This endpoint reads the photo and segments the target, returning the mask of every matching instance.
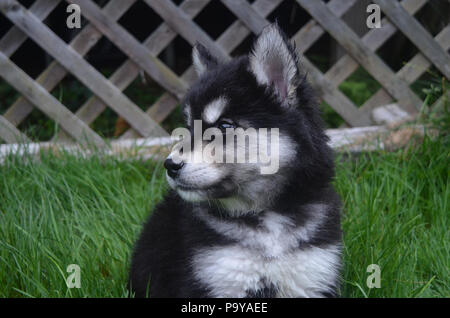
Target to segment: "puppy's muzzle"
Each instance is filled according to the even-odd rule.
[[[180,169],[183,167],[184,163],[183,161],[177,162],[176,162],[171,158],[167,158],[164,163],[164,167],[166,168],[168,175],[172,178],[176,178]]]

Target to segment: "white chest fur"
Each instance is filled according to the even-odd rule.
[[[244,225],[237,225],[226,221],[222,221],[203,215],[202,217],[213,229],[236,240],[236,244],[199,250],[193,259],[193,267],[198,280],[210,288],[213,297],[245,297],[248,291],[253,291],[263,288],[263,283],[270,283],[277,287],[277,297],[320,297],[322,292],[327,291],[336,281],[339,262],[340,247],[336,245],[321,247],[306,247],[301,249],[297,248],[299,240],[307,241],[314,233],[321,224],[321,213],[316,213],[317,217],[313,218],[300,227],[295,227],[290,219],[275,213],[267,213],[262,220],[263,227],[255,229]],[[318,205],[314,208],[325,208]]]

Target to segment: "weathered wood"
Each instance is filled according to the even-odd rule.
[[[450,55],[445,51],[435,42],[430,34],[412,17],[404,9],[398,2],[389,0],[374,0],[381,8],[382,10],[406,37],[420,49],[424,56],[426,56],[450,81]]]
[[[113,156],[121,160],[126,160],[131,157],[132,159],[139,158],[143,160],[151,159],[156,160],[164,160],[167,156],[174,142],[171,138],[141,138],[129,140],[113,140],[108,146],[101,149],[101,151],[94,147],[81,147],[77,145],[60,143],[48,142],[24,144],[10,144],[0,145],[0,164],[4,162],[6,156],[12,153],[16,155],[25,155],[29,158],[38,159],[41,153],[51,152],[57,155],[62,152],[85,158],[92,156],[102,157],[107,156]],[[374,151],[388,148],[393,149],[407,145],[414,138],[422,138],[426,134],[433,137],[436,132],[420,125],[415,125],[392,129],[382,126],[361,127],[344,129],[329,129],[324,132],[330,137],[329,145],[337,151],[343,152],[358,153],[364,151]]]
[[[251,32],[242,21],[238,19],[226,30],[221,34],[217,40],[218,45],[222,47],[227,53],[231,53]],[[283,0],[256,0],[251,6],[261,17],[265,17],[269,15]]]
[[[87,144],[91,143],[97,145],[104,145],[103,139],[99,136],[73,114],[69,111],[54,97],[43,88],[37,84],[24,72],[10,61],[4,54],[0,52],[0,76],[5,79],[8,83],[27,98],[49,117],[59,124],[78,141],[83,144]]]
[[[377,125],[391,125],[405,122],[410,120],[413,118],[408,113],[403,110],[395,103],[376,107],[372,112],[372,116],[374,121]]]
[[[166,46],[176,37],[177,33],[172,30],[166,23],[162,23],[144,42],[144,44],[149,50],[149,52],[155,56],[159,55]],[[109,79],[115,86],[121,90],[124,90],[138,75],[140,70],[139,66],[134,63],[133,60],[129,59],[116,70]],[[101,100],[94,96],[79,108],[76,114],[80,119],[87,123],[93,122],[107,107]],[[189,17],[193,18],[203,9],[210,0],[185,0],[180,6]],[[160,117],[153,117],[151,113],[147,113],[157,122],[161,122],[172,111],[174,107],[165,107],[164,112],[167,115],[162,118]],[[171,96],[165,98],[175,100],[175,106],[177,100],[169,94],[166,94]],[[182,80],[186,80],[186,78],[182,76]]]
[[[24,43],[28,36],[15,26],[14,25],[3,37],[0,41],[0,51],[8,57],[9,57]],[[32,4],[32,5],[28,10],[39,19],[44,20],[53,10],[59,4],[60,0],[38,0]]]
[[[443,111],[446,106],[450,101],[450,91],[448,90],[446,91],[445,91],[443,95],[433,104],[431,108],[438,111],[442,110]]]
[[[419,52],[405,65],[398,71],[397,76],[403,79],[409,84],[413,83],[431,66],[431,62]],[[360,112],[365,112],[370,111],[377,106],[389,103],[393,101],[392,97],[383,89],[381,88],[364,103],[360,108]],[[450,25],[448,25],[437,35],[436,35],[435,39],[441,46],[445,50],[450,49]]]
[[[435,129],[421,125],[388,126],[381,126],[361,127],[341,129],[329,129],[326,132],[330,139],[330,146],[337,151],[352,152],[362,152],[380,150],[384,149],[391,150],[406,147],[419,140],[423,139],[426,134],[431,137],[435,137],[437,133]]]
[[[344,120],[352,125],[358,126],[370,124],[371,120],[369,114],[359,114],[355,105],[343,94],[334,87],[324,78],[316,67],[305,58],[301,58],[301,63],[303,67],[307,69],[308,73],[316,86],[319,90],[324,100],[328,102],[343,118]],[[240,18],[247,26],[250,29],[257,34],[268,24],[267,20],[257,14],[251,6],[239,6],[233,1],[229,1],[225,4],[231,9],[232,8],[234,14]],[[253,16],[251,24],[247,24],[247,16]]]
[[[0,115],[0,141],[1,139],[8,143],[19,143],[30,142],[30,141],[26,135],[25,135],[21,132],[5,118],[4,117]]]
[[[239,20],[236,20],[225,32],[220,35],[216,42],[220,46],[229,54],[233,50],[252,32]],[[147,113],[158,122],[162,121],[174,110],[178,103],[178,101],[169,94],[165,93],[147,110]],[[257,0],[251,5],[260,15],[264,17],[270,14],[278,5],[283,0]],[[191,65],[181,76],[186,82],[191,83],[196,79],[196,73]],[[128,129],[121,137],[121,139],[128,139],[137,137],[136,133],[131,129]],[[187,0],[180,5],[180,8],[184,10],[183,5],[190,1]]]
[[[381,22],[382,28],[379,29],[375,28],[366,33],[361,39],[364,44],[374,52],[384,44],[397,30],[394,25],[388,21],[385,17]],[[347,54],[342,57],[327,71],[325,75],[331,82],[337,86],[355,71],[359,66],[358,62],[349,55]],[[402,4],[406,11],[411,14],[415,14],[419,10],[427,3],[427,0],[403,0]]]
[[[313,85],[320,94],[324,101],[328,103],[346,122],[353,126],[361,126],[370,125],[372,121],[369,113],[363,113],[359,112],[355,105],[341,92],[335,88],[333,84],[327,80],[317,68],[310,62],[305,57],[300,60],[301,65],[305,68],[309,77],[312,81]]]
[[[0,144],[0,164],[2,164],[7,156],[11,154],[18,155],[26,155],[28,158],[39,159],[40,154],[51,152],[57,155],[61,153],[87,158],[91,156],[101,157],[106,156],[113,156],[118,159],[139,158],[143,160],[151,159],[158,160],[164,160],[170,151],[171,147],[174,142],[171,137],[160,137],[158,138],[142,138],[130,140],[113,140],[101,149],[87,145],[71,144],[55,142],[24,143]]]
[[[209,49],[212,54],[225,61],[229,60],[229,56],[225,51],[215,44],[213,40],[199,27],[181,10],[170,1],[162,0],[145,0],[146,3],[161,16],[170,27],[178,33],[192,45],[199,42]]]
[[[222,2],[244,23],[249,30],[258,35],[262,30],[265,27],[270,23],[249,5],[245,5],[241,3],[233,1],[229,1],[223,0]]]
[[[78,4],[82,9],[83,15],[99,30],[112,42],[132,59],[137,64],[143,69],[156,81],[167,90],[179,98],[183,97],[187,85],[182,81],[166,66],[154,56],[141,44],[122,27],[114,21],[108,16],[104,14],[96,4],[88,0],[66,0],[69,2]]]
[[[238,18],[215,42],[192,20],[211,0],[185,0],[178,7],[169,1],[157,0],[143,0],[165,20],[143,43],[139,43],[123,28],[116,21],[136,0],[122,1],[112,0],[102,10],[90,0],[67,0],[67,2],[80,4],[83,15],[91,22],[71,41],[69,49],[62,41],[55,44],[52,40],[59,39],[41,22],[56,6],[59,0],[36,0],[27,12],[37,21],[28,22],[28,15],[17,12],[24,9],[14,0],[0,0],[2,11],[10,11],[16,25],[0,40],[0,49],[8,57],[16,51],[25,40],[29,36],[57,59],[34,81],[39,87],[50,91],[70,72],[93,92],[94,96],[78,109],[76,116],[86,124],[92,123],[109,105],[132,126],[121,138],[133,138],[150,132],[142,123],[153,126],[162,121],[175,109],[190,83],[197,79],[192,65],[179,78],[156,57],[179,35],[192,44],[199,42],[206,46],[215,56],[227,61],[231,52],[252,32],[256,34],[269,23],[265,17],[284,0],[256,0],[251,4],[245,1],[222,0],[225,6]],[[428,53],[419,53],[395,75],[374,52],[396,32],[397,27],[405,33],[398,25],[415,19],[411,16],[422,7],[428,0],[404,0],[390,8],[391,16],[400,16],[400,21],[391,23],[387,17],[382,20],[382,28],[371,30],[360,39],[339,19],[355,5],[357,0],[330,0],[326,4],[322,1],[296,0],[314,17],[291,38],[297,43],[297,51],[302,54],[312,46],[325,32],[329,32],[348,52],[324,74],[301,55],[301,64],[323,99],[351,125],[360,126],[371,124],[371,111],[375,106],[384,105],[395,99],[413,114],[422,101],[407,87],[433,64],[442,63],[442,54],[433,60],[430,55],[437,47],[431,48]],[[81,58],[102,36],[106,36],[130,58],[113,73],[108,81]],[[359,109],[338,89],[338,85],[360,66],[365,67],[373,77],[379,81],[383,87]],[[121,93],[143,70],[168,91],[144,113],[125,96]],[[8,142],[14,142],[18,131],[15,127],[32,111],[33,106],[27,98],[20,97],[0,118],[0,138],[6,136]],[[449,25],[432,40],[424,29],[418,40],[422,47],[413,42],[420,49],[430,41],[438,43],[448,62],[447,50],[450,44]],[[160,127],[156,125],[157,132],[165,134]],[[416,21],[415,30],[422,27]],[[59,137],[66,135],[61,131]],[[409,30],[409,37],[414,36]]]
[[[102,35],[96,28],[91,25],[87,25],[80,32],[70,43],[71,47],[83,57],[100,39]],[[67,75],[67,70],[61,65],[57,61],[53,61],[36,79],[37,83],[38,83],[49,91],[55,88],[58,83]],[[13,125],[17,126],[30,114],[33,108],[32,104],[22,97],[20,97],[7,110],[4,115]],[[104,8],[106,14],[107,14],[113,19],[117,20],[136,0],[123,1],[121,0],[112,0]]]
[[[345,48],[364,68],[366,68],[372,76],[393,96],[398,100],[400,105],[411,114],[416,114],[422,102],[410,89],[404,81],[395,76],[391,69],[373,52],[359,40],[358,36],[342,21],[334,15],[322,1],[318,1],[296,0]]]
[[[304,54],[326,31],[313,19],[312,19],[302,27],[292,38],[293,41],[298,44],[297,49],[299,53]],[[341,17],[355,4],[357,0],[332,0],[326,4],[330,9],[337,17]]]
[[[108,104],[113,109],[123,117],[136,129],[144,136],[162,136],[168,134],[147,115],[143,112],[97,71],[90,65],[77,53],[60,39],[47,27],[15,1],[9,0],[16,4],[14,10],[3,9],[3,13],[41,46],[85,85],[94,92]]]
[[[245,21],[245,23],[250,30],[261,30],[265,26],[270,24],[270,22],[264,19],[259,13],[255,11],[247,1],[222,0],[220,1],[242,21]],[[263,24],[260,23],[264,20]]]
[[[368,127],[356,127],[352,128],[328,129],[326,132],[330,140],[329,144],[332,148],[352,152],[369,151],[377,149],[383,149],[384,147],[383,143],[380,143],[380,137],[388,133],[388,129],[383,126],[370,126]]]

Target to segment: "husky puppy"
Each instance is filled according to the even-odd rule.
[[[333,156],[323,129],[315,98],[304,74],[299,68],[294,47],[275,23],[266,27],[256,40],[251,53],[227,62],[220,61],[201,45],[196,45],[193,50],[193,64],[199,76],[197,83],[190,89],[182,103],[190,131],[194,131],[194,120],[201,120],[203,130],[209,127],[216,127],[225,133],[229,128],[279,128],[279,168],[274,174],[261,174],[257,164],[235,163],[194,163],[174,160],[175,150],[165,162],[168,182],[172,189],[154,211],[146,224],[135,246],[132,258],[129,285],[137,297],[335,297],[338,291],[338,278],[341,262],[340,200],[330,183],[334,175]]]

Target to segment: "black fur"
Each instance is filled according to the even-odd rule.
[[[298,248],[306,248],[310,246],[324,246],[337,243],[341,241],[340,218],[340,200],[330,184],[334,175],[333,154],[327,143],[328,139],[324,132],[315,96],[304,75],[298,69],[297,86],[297,105],[290,107],[281,106],[277,96],[266,87],[259,85],[249,70],[249,56],[243,56],[225,64],[208,62],[208,70],[191,89],[182,103],[192,107],[192,119],[200,119],[203,105],[224,94],[231,100],[224,116],[233,120],[251,123],[253,128],[278,127],[281,133],[290,136],[298,145],[296,164],[289,167],[289,177],[281,193],[268,208],[289,217],[298,225],[302,225],[310,216],[305,206],[312,203],[322,203],[328,206],[325,221],[316,235],[306,242],[299,242]],[[210,297],[208,288],[195,279],[190,261],[194,252],[199,249],[211,246],[225,246],[234,242],[219,234],[209,227],[193,213],[194,204],[182,200],[175,191],[171,191],[156,208],[144,227],[134,249],[130,273],[130,287],[137,297]],[[229,217],[218,208],[208,203],[195,203],[205,207],[212,217],[223,218],[254,228],[259,227],[259,219],[265,211],[256,211],[240,218]],[[269,284],[260,290],[248,290],[247,297],[275,297],[276,287]],[[323,291],[324,296],[335,296],[337,291],[337,282],[330,282],[334,285],[333,292]],[[291,53],[295,56],[292,46],[289,46]],[[202,46],[201,54],[207,54]],[[214,61],[211,56],[207,55],[209,61]],[[192,122],[187,125],[192,128]]]

